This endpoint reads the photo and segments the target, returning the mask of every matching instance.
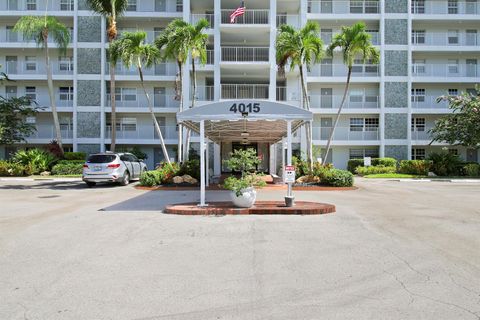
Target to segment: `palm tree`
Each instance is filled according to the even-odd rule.
[[[54,17],[46,15],[44,16],[25,16],[19,19],[15,25],[14,31],[22,32],[24,39],[32,39],[36,42],[38,46],[43,48],[45,53],[45,58],[47,73],[47,79],[49,95],[54,123],[56,140],[63,155],[63,148],[60,127],[57,110],[53,84],[52,73],[49,54],[49,37],[51,37],[60,50],[61,53],[66,53],[67,46],[70,42],[70,32],[68,28]]]
[[[161,58],[160,50],[152,44],[146,44],[145,41],[147,34],[143,31],[136,32],[124,32],[119,39],[112,42],[109,49],[109,58],[114,61],[121,60],[127,68],[136,67],[138,71],[142,88],[147,99],[149,109],[155,128],[160,140],[164,156],[169,165],[170,163],[170,159],[166,148],[161,129],[155,116],[151,99],[146,89],[144,84],[143,67],[149,68],[159,62]],[[117,125],[112,122],[112,126]]]
[[[305,109],[310,110],[310,104],[307,85],[305,77],[305,67],[308,72],[312,64],[319,63],[323,55],[323,43],[319,36],[320,28],[318,24],[309,20],[303,28],[298,30],[289,25],[281,25],[279,33],[276,40],[276,61],[280,73],[284,74],[286,65],[290,64],[291,71],[297,66],[300,73],[303,105]],[[307,157],[310,162],[311,167],[313,164],[312,137],[312,130],[311,123],[306,124],[307,144]]]
[[[209,22],[205,19],[201,19],[194,25],[177,18],[169,25],[162,35],[157,38],[156,43],[157,47],[164,50],[165,54],[165,58],[170,59],[175,58],[180,69],[190,54],[192,62],[192,68],[193,88],[191,109],[195,106],[197,91],[197,84],[195,64],[197,58],[203,66],[207,61],[207,52],[206,48],[208,41],[208,35],[204,32],[209,26]],[[184,160],[188,160],[191,130],[187,128],[184,148],[183,152]],[[180,109],[183,110],[183,104]],[[180,81],[184,80],[180,77]]]
[[[107,37],[110,44],[117,38],[117,18],[123,14],[126,10],[128,5],[128,0],[86,0],[88,6],[96,13],[101,15],[107,19]],[[110,94],[111,116],[112,123],[115,124],[116,122],[115,82],[115,73],[116,61],[109,60],[110,86]],[[111,143],[110,150],[114,153],[116,144],[116,125],[111,125]]]
[[[343,26],[340,33],[335,35],[327,49],[327,54],[332,58],[336,48],[340,49],[343,57],[343,63],[347,66],[348,70],[346,84],[342,100],[333,125],[326,148],[324,159],[327,159],[330,149],[335,129],[338,123],[341,112],[344,105],[349,88],[353,65],[356,59],[361,59],[364,64],[368,61],[373,64],[378,64],[379,60],[379,50],[373,46],[371,42],[371,37],[365,30],[366,26],[363,22],[354,24],[350,27]]]

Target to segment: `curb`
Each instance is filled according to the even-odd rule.
[[[25,181],[29,182],[38,181],[46,181],[65,182],[69,182],[82,181],[82,179],[80,178],[16,178],[2,177],[1,179],[0,177],[0,181]]]

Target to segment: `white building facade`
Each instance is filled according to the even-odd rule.
[[[245,99],[278,101],[302,107],[298,71],[287,71],[285,76],[278,75],[275,60],[275,42],[278,25],[285,23],[300,27],[310,20],[320,23],[322,41],[327,45],[341,27],[363,20],[381,54],[381,63],[377,65],[359,63],[354,66],[350,92],[334,136],[332,153],[329,159],[336,167],[345,168],[350,158],[389,156],[399,159],[421,159],[431,152],[446,147],[468,161],[479,161],[478,150],[436,143],[430,145],[429,130],[441,115],[449,112],[446,103],[436,103],[437,96],[474,90],[480,76],[480,0],[380,0],[376,1],[352,0],[245,0],[246,14],[234,24],[230,23],[229,14],[241,4],[241,0],[131,0],[128,10],[118,23],[119,31],[145,30],[150,42],[172,19],[179,18],[192,22],[205,17],[210,23],[207,65],[197,67],[197,105],[223,100]],[[83,0],[48,1],[48,14],[55,16],[72,29],[72,42],[64,56],[52,51],[53,78],[64,144],[67,150],[91,153],[107,150],[110,143],[109,75],[106,54],[105,20],[89,11]],[[13,82],[4,83],[0,88],[0,95],[7,97],[29,95],[46,108],[36,117],[28,120],[37,127],[37,132],[28,139],[28,146],[43,146],[55,137],[48,96],[43,51],[11,29],[22,15],[45,15],[46,0],[0,0],[0,63]],[[148,156],[147,163],[150,168],[164,159],[139,81],[136,71],[118,66],[116,78],[117,122],[117,149],[139,146]],[[313,141],[317,149],[325,147],[343,93],[347,70],[338,54],[312,67],[307,76],[313,122]],[[163,63],[145,71],[146,85],[153,99],[155,109],[171,158],[175,158],[178,133],[176,118],[178,102],[175,98],[175,77],[178,69],[174,63]],[[282,144],[251,143],[263,159],[261,170],[278,172],[281,164]],[[234,148],[244,148],[240,136],[238,143],[212,144],[209,149],[212,168],[219,174],[223,170],[221,162]],[[189,71],[184,74],[184,90],[185,106],[190,104],[192,91]],[[300,155],[305,148],[304,131],[300,129],[294,137],[295,148]],[[0,157],[5,157],[21,145],[0,147]],[[198,137],[193,136],[193,145],[198,147]]]

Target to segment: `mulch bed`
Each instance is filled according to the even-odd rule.
[[[293,189],[295,191],[346,191],[357,190],[359,187],[336,187],[317,185],[310,185],[306,186],[304,185],[302,186],[294,186]],[[160,191],[162,190],[167,191],[178,191],[199,190],[200,186],[188,186],[180,185],[182,186],[170,185],[164,185],[160,186],[149,187],[139,186],[134,187],[139,190]],[[265,187],[256,190],[264,190],[268,191],[275,190],[286,190],[287,186],[283,184],[279,185],[270,184]],[[205,189],[208,190],[226,190],[216,185],[211,185]]]

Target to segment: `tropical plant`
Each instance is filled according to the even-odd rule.
[[[465,93],[455,96],[450,95],[446,96],[442,96],[437,99],[437,102],[443,101],[447,101],[452,112],[443,116],[435,122],[435,126],[430,131],[433,136],[433,141],[446,142],[452,145],[460,145],[472,148],[478,148],[480,144],[480,88],[477,86],[475,93]]]
[[[1,160],[0,161],[0,176],[23,176],[25,173],[25,167],[21,164],[9,161]]]
[[[312,65],[320,62],[323,55],[323,43],[320,37],[320,28],[317,22],[308,21],[303,28],[298,30],[290,25],[281,25],[279,33],[276,40],[276,61],[280,74],[285,74],[285,69],[288,64],[291,70],[298,66],[300,73],[303,105],[305,109],[310,110],[310,101],[309,101],[305,70],[309,71]],[[313,164],[312,128],[310,123],[306,123],[307,147],[307,158],[311,167]]]
[[[16,98],[14,97],[6,99],[0,95],[0,144],[9,145],[18,142],[25,141],[25,138],[34,133],[36,130],[35,126],[26,122],[26,117],[31,117],[36,115],[40,109],[34,104],[32,104],[32,100],[28,97],[24,97]]]
[[[232,171],[241,172],[241,177],[239,178],[231,176],[225,179],[223,186],[225,189],[233,191],[237,196],[241,195],[244,189],[255,186],[260,187],[265,186],[266,182],[261,179],[260,175],[257,175],[255,170],[261,162],[257,155],[256,151],[252,147],[245,150],[236,150],[230,153],[230,158],[224,161],[225,165]]]
[[[55,156],[43,150],[37,149],[32,149],[28,150],[20,150],[15,153],[13,157],[13,161],[17,163],[21,164],[27,168],[30,174],[37,174],[46,171],[50,170],[52,166],[56,163],[57,159]]]
[[[432,162],[428,160],[401,160],[403,161],[400,161],[398,172],[403,174],[422,175],[426,176],[429,173]]]
[[[330,149],[335,129],[337,125],[348,93],[352,71],[355,60],[360,59],[364,64],[368,61],[373,64],[378,64],[380,55],[378,49],[373,46],[371,42],[371,36],[366,31],[365,23],[361,22],[355,24],[350,27],[342,26],[341,32],[333,37],[332,42],[327,49],[327,55],[333,57],[335,49],[340,49],[342,54],[343,62],[347,67],[348,71],[344,94],[333,125],[330,134],[327,144],[325,154],[323,159],[327,159]]]
[[[55,138],[63,153],[61,133],[57,110],[53,84],[51,62],[50,64],[49,41],[50,37],[52,38],[60,50],[61,53],[65,54],[67,47],[70,42],[70,32],[68,28],[54,17],[46,15],[44,16],[25,16],[20,18],[14,26],[14,31],[22,32],[24,39],[32,39],[36,42],[37,46],[42,47],[45,53],[45,59],[47,74],[48,89],[54,124],[55,130]]]
[[[440,176],[444,176],[459,175],[462,166],[462,162],[459,157],[459,156],[449,152],[445,147],[441,152],[434,152],[429,154],[428,158],[431,162],[431,170],[436,174]]]
[[[110,44],[117,38],[118,31],[117,28],[117,18],[123,14],[126,10],[128,5],[128,0],[86,0],[86,2],[92,11],[105,17],[107,21],[107,37]],[[109,60],[110,86],[111,123],[116,124],[116,109],[115,92],[116,88],[115,81],[115,69],[117,61],[113,60]],[[116,125],[111,125],[111,141],[110,150],[115,153],[116,141]]]
[[[170,160],[161,129],[155,116],[151,99],[145,87],[143,72],[143,67],[150,68],[159,61],[161,57],[159,49],[154,45],[145,43],[147,33],[143,31],[138,31],[136,32],[124,32],[120,38],[112,42],[108,51],[110,59],[116,61],[121,60],[127,68],[136,67],[138,71],[142,88],[147,99],[149,109],[155,128],[160,140],[165,160],[170,164]]]

